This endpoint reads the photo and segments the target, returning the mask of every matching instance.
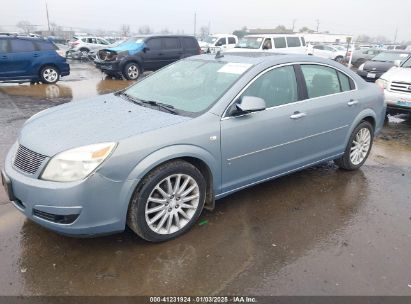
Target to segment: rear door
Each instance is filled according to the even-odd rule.
[[[10,47],[11,51],[8,57],[8,70],[5,72],[5,76],[9,77],[24,78],[33,75],[33,67],[32,65],[36,58],[40,56],[39,52],[36,49],[34,44],[32,40],[26,39],[10,39]]]
[[[150,38],[145,41],[146,45],[146,50],[143,55],[144,60],[143,67],[148,70],[155,70],[160,68],[161,67],[166,65],[165,60],[162,43],[162,38],[158,37],[152,37],[154,38]]]
[[[9,39],[0,39],[0,79],[6,77],[10,69],[10,55]]]
[[[178,37],[164,37],[163,39],[162,37],[163,49],[163,55],[162,66],[164,66],[174,62],[182,58],[183,52],[182,46]]]

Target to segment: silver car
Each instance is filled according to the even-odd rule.
[[[382,127],[386,111],[381,90],[374,85],[368,84],[357,75],[336,62],[304,55],[256,54],[219,55],[195,56],[176,62],[141,80],[126,90],[81,102],[74,102],[48,109],[33,116],[24,124],[17,141],[8,153],[2,179],[11,200],[17,209],[37,223],[60,233],[70,235],[96,235],[123,231],[127,225],[137,234],[148,241],[159,242],[177,237],[193,226],[204,208],[213,209],[216,200],[247,187],[324,162],[333,160],[341,169],[354,170],[362,166],[370,152],[374,137]]]

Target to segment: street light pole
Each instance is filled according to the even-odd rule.
[[[47,18],[48,30],[50,33],[50,26],[49,15],[47,3],[47,0],[45,0],[46,12]]]

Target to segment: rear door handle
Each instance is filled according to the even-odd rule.
[[[305,117],[306,115],[305,113],[297,112],[293,112],[295,113],[291,115],[290,118],[296,120],[294,119],[299,119]]]
[[[351,99],[347,104],[348,106],[352,106],[356,104],[358,104],[358,100],[355,100]]]

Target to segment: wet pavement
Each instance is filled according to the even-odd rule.
[[[361,170],[354,172],[339,171],[332,163],[320,165],[237,193],[219,201],[214,212],[205,211],[200,219],[209,221],[204,225],[198,225],[178,239],[162,244],[147,243],[128,230],[120,234],[92,239],[78,239],[61,236],[27,220],[7,200],[4,191],[0,188],[0,295],[229,295],[233,294],[252,295],[411,295],[411,117],[399,116],[390,118],[374,145],[371,156]],[[72,75],[55,85],[0,84],[0,168],[3,168],[5,153],[14,141],[23,122],[36,112],[56,105],[118,90],[132,83],[119,80],[106,80],[90,63],[72,63]]]

